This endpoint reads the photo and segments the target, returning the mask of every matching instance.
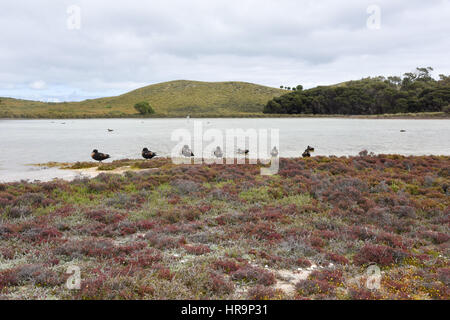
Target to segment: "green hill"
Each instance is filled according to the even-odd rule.
[[[185,117],[189,115],[195,117],[220,116],[243,116],[255,114],[261,114],[268,101],[287,92],[279,89],[243,82],[206,82],[179,80],[147,86],[119,96],[87,100],[78,102],[48,103],[8,98],[0,98],[0,118],[84,118],[107,117],[138,117],[137,111],[133,108],[137,102],[148,101],[156,112],[152,117]]]

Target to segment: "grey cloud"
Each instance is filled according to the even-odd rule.
[[[136,0],[120,1],[104,1],[1,0],[0,8],[0,95],[45,100],[51,98],[76,100],[121,93],[147,84],[177,79],[187,79],[211,81],[239,80],[274,86],[302,84],[306,87],[383,74],[400,74],[421,65],[433,65],[439,73],[450,73],[450,62],[447,56],[450,48],[449,1],[397,1],[381,0],[376,2],[381,8],[381,30],[370,30],[366,28],[367,7],[375,2],[357,0],[342,1],[254,0],[226,1],[177,0],[144,2]],[[67,30],[67,7],[74,4],[81,8],[81,30]],[[45,87],[30,86],[34,83],[46,83]]]

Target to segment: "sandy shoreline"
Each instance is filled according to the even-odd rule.
[[[127,172],[148,172],[157,171],[160,169],[158,168],[140,169],[129,167],[131,166],[124,166],[126,167],[122,167],[111,170],[98,170],[98,167],[87,168],[79,169],[65,169],[63,170],[68,170],[90,178],[94,178],[100,174],[103,173],[122,175]]]
[[[209,119],[207,118],[216,119],[240,119],[238,118],[247,119],[252,118],[254,119],[259,118],[263,119],[268,118],[284,118],[288,119],[297,118],[318,119],[325,118],[348,119],[378,119],[385,120],[389,119],[396,120],[441,120],[450,119],[450,115],[442,112],[435,113],[425,113],[393,114],[365,115],[342,115],[308,114],[249,114],[245,115],[241,114],[231,115],[216,115],[212,114],[198,115],[191,115],[190,119]],[[151,117],[138,117],[140,116],[132,117],[128,115],[124,117],[91,117],[93,116],[85,117],[82,116],[78,117],[61,118],[37,117],[28,117],[6,118],[0,117],[0,121],[5,120],[84,120],[113,120],[117,119],[132,120],[139,120],[137,119],[145,120],[158,119],[162,120],[167,119],[185,119],[185,116],[172,116],[154,115]]]

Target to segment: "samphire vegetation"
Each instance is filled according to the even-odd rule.
[[[34,183],[22,182],[0,184],[0,299],[240,299],[450,299],[449,241],[450,191],[450,157],[381,155],[377,156],[362,151],[358,157],[317,157],[306,159],[281,159],[279,175],[261,177],[258,165],[173,165],[170,159],[156,159],[152,166],[158,170],[127,173],[123,175],[101,174],[96,178]],[[81,267],[81,290],[68,290],[65,284],[69,266]],[[373,264],[381,268],[380,290],[370,290],[366,285],[368,266]]]
[[[397,76],[387,77],[366,78],[361,80],[347,82],[333,86],[320,86],[312,89],[304,90],[300,84],[293,92],[275,98],[268,102],[264,109],[264,113],[271,114],[317,114],[364,115],[408,113],[427,112],[445,112],[445,107],[450,104],[450,76],[440,75],[438,81],[431,77],[430,72],[434,69],[429,68],[417,68],[415,72],[405,73],[403,78]]]

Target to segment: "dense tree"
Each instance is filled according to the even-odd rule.
[[[444,107],[443,110],[445,113],[450,114],[450,105],[448,105]]]
[[[403,78],[397,76],[368,78],[356,81],[351,81],[335,86],[321,86],[306,90],[300,85],[294,91],[269,101],[264,109],[264,113],[293,114],[342,114],[346,115],[418,112],[431,112],[442,111],[450,102],[450,76],[440,75],[438,80],[433,79],[431,75],[432,67],[417,68],[415,72],[405,73]]]
[[[134,107],[141,115],[145,115],[154,114],[155,112],[148,102],[139,102],[134,105]]]

